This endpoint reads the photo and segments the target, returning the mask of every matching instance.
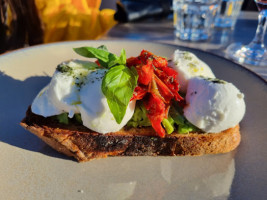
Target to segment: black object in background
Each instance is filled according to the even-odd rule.
[[[256,4],[254,1],[255,0],[244,0],[244,2],[242,6],[242,10],[251,11],[258,11]]]
[[[172,0],[122,0],[117,2],[117,11],[115,14],[115,20],[122,22],[136,21],[137,20],[150,17],[163,17],[168,16],[171,12],[172,14]]]

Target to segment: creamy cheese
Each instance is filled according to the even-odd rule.
[[[68,112],[70,117],[72,117],[75,113],[79,112],[78,111],[76,107],[73,103],[79,101],[78,90],[78,88],[74,85],[75,79],[71,76],[67,75],[60,72],[56,71],[53,76],[51,81],[48,86],[45,87],[37,96],[34,100],[31,108],[33,113],[34,113],[47,117],[60,114],[64,112]]]
[[[176,50],[173,55],[172,61],[170,64],[171,67],[178,72],[177,78],[180,85],[180,92],[185,93],[186,93],[188,84],[188,81],[192,78],[198,76],[202,76],[211,78],[215,78],[215,77],[213,73],[207,64],[200,60],[197,56],[190,52],[184,51]]]
[[[81,104],[78,105],[81,115],[84,126],[88,127],[93,130],[102,133],[115,132],[121,129],[131,118],[134,112],[135,106],[135,101],[131,101],[127,107],[125,116],[120,124],[117,123],[114,117],[109,108],[106,97],[103,94],[101,88],[102,80],[105,74],[106,70],[102,69],[91,73],[87,78],[87,83],[81,88],[80,95]]]
[[[33,113],[47,117],[61,114],[66,112],[69,113],[69,117],[72,118],[75,113],[80,113],[83,123],[83,125],[94,131],[101,133],[115,132],[121,129],[130,119],[134,113],[135,101],[131,101],[129,104],[122,122],[119,125],[114,118],[108,106],[106,97],[102,94],[101,86],[102,80],[107,70],[105,69],[99,69],[95,63],[86,61],[75,60],[60,64],[54,74],[50,83],[37,95],[32,104],[31,108]]]
[[[206,132],[211,133],[217,133],[227,129],[233,127],[239,123],[242,119],[244,115],[245,111],[245,106],[244,95],[231,83],[230,83],[216,79],[207,79],[199,77],[196,77],[189,80],[187,92],[186,97],[186,101],[187,105],[184,109],[184,114],[187,119],[193,124],[197,127]]]

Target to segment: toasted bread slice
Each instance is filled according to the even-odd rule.
[[[26,116],[21,122],[21,126],[36,135],[46,143],[56,150],[70,156],[72,156],[80,162],[87,161],[98,158],[104,158],[110,156],[157,156],[161,155],[166,156],[174,156],[195,155],[212,154],[225,153],[233,150],[239,145],[241,137],[239,129],[239,125],[219,133],[198,133],[180,134],[176,133],[168,135],[164,138],[160,138],[152,128],[125,128],[115,133],[101,134],[93,131],[74,121],[72,121],[67,125],[59,123],[51,118],[46,118],[32,113],[30,107],[27,111]]]

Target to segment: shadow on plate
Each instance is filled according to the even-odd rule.
[[[32,134],[25,130],[19,125],[20,121],[25,117],[26,110],[40,90],[49,82],[51,78],[47,76],[42,76],[30,77],[22,81],[14,79],[0,71],[0,129],[1,127],[0,136],[0,141],[8,144],[14,146],[27,150],[41,153],[46,155],[63,159],[69,159],[69,158],[53,150],[38,138]]]

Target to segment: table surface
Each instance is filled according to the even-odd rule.
[[[257,18],[259,12],[243,11],[240,14],[234,29],[225,28],[223,29],[219,28],[215,28],[214,33],[211,39],[207,41],[203,42],[188,42],[179,40],[175,37],[174,32],[173,23],[171,17],[166,19],[148,19],[136,22],[124,23],[118,24],[113,28],[103,37],[100,39],[105,39],[109,40],[116,39],[124,39],[131,40],[148,41],[169,44],[173,44],[192,48],[199,49],[227,58],[225,53],[225,49],[232,43],[236,42],[240,42],[244,44],[248,44],[253,38],[255,34],[258,21]],[[259,75],[267,81],[267,67],[258,67],[241,64],[243,66],[253,71]],[[265,45],[267,41],[267,33],[265,36]]]

